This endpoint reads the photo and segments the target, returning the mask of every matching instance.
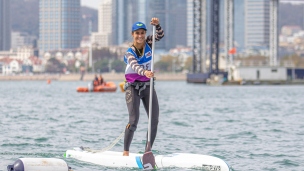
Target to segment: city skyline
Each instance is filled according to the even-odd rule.
[[[136,0],[114,1],[110,1],[116,4],[111,10],[103,14],[104,17],[110,12],[112,16],[111,22],[113,33],[114,36],[110,38],[112,42],[112,45],[120,45],[131,40],[129,32],[130,25],[136,21],[144,20],[143,22],[149,25],[149,16],[153,15],[159,17],[166,34],[165,41],[161,42],[163,48],[167,50],[171,48],[182,46],[191,46],[191,24],[186,26],[185,23],[191,21],[191,15],[185,13],[191,9],[184,9],[181,7],[186,6],[186,2],[191,4],[191,0],[177,0],[173,1],[167,0],[150,2],[145,0]],[[235,1],[235,30],[234,39],[236,42],[238,47],[245,47],[244,38],[249,36],[243,36],[246,32],[244,26],[242,27],[244,20],[249,13],[245,15],[243,9],[245,4],[241,4],[236,0]],[[96,33],[96,26],[94,30],[92,30],[92,25],[96,25],[97,22],[101,24],[100,20],[102,17],[96,15],[98,12],[98,8],[96,12],[92,9],[85,9],[90,11],[85,13],[86,16],[93,16],[93,20],[89,21],[85,18],[85,22],[82,21],[82,27],[84,26],[88,31],[86,35],[82,33],[82,36],[88,36],[92,31]],[[13,29],[11,34],[15,36],[12,42],[15,48],[23,44],[13,43],[27,38],[32,35],[22,34],[28,32],[19,32]],[[224,33],[224,13],[220,12],[221,17],[220,20],[221,24],[220,28],[220,39],[223,43]],[[104,0],[102,1],[95,1],[95,3],[100,3],[98,6],[100,9],[102,2],[108,2]],[[224,5],[223,0],[221,0],[221,8],[223,12]],[[264,44],[268,44],[267,33],[266,35]],[[79,0],[80,6],[87,5],[87,3],[81,4],[81,0]],[[269,31],[265,26],[265,31],[264,35]],[[207,6],[209,6],[210,0],[207,0]],[[39,42],[43,37],[39,36]],[[102,24],[105,26],[109,26],[109,24]],[[133,12],[135,8],[138,12]],[[179,23],[184,23],[184,27]],[[23,4],[27,3],[28,1],[24,1]],[[38,2],[36,0],[29,2]],[[51,23],[47,25],[52,25],[56,25]],[[303,27],[302,23],[298,25]],[[50,12],[46,15],[50,16]],[[40,17],[40,19],[44,17],[44,15]],[[12,21],[16,21],[15,17]],[[98,22],[96,18],[100,18]],[[40,29],[43,27],[40,24]],[[208,26],[206,30],[210,29]],[[13,6],[16,6],[14,2]],[[207,8],[207,14],[209,9]],[[208,25],[208,19],[206,24]],[[30,40],[36,37],[32,37]],[[188,39],[188,42],[184,41]],[[54,21],[54,17],[52,14],[53,19]]]
[[[238,61],[253,56],[267,57],[258,64],[276,66],[278,59],[297,53],[298,57],[303,57],[304,41],[304,19],[302,15],[304,11],[303,5],[282,5],[279,11],[281,15],[279,20],[284,20],[280,26],[282,33],[277,32],[278,24],[269,17],[279,18],[269,14],[278,14],[277,10],[273,10],[273,1],[259,0],[235,0],[235,19],[227,20],[232,14],[231,6],[224,0],[220,0],[211,5],[212,0],[201,1],[185,0],[105,0],[101,1],[97,10],[84,7],[80,0],[27,0],[17,1],[1,0],[2,10],[2,17],[13,22],[12,26],[3,22],[3,26],[10,26],[8,36],[11,32],[11,48],[0,52],[3,63],[3,73],[7,74],[31,71],[38,72],[53,72],[54,70],[45,65],[49,60],[54,58],[61,61],[73,71],[78,66],[68,62],[79,60],[83,63],[90,57],[91,61],[89,67],[94,66],[96,71],[95,63],[102,69],[102,60],[110,58],[119,58],[124,55],[124,49],[132,44],[131,27],[134,22],[143,21],[147,26],[147,35],[151,35],[151,28],[150,21],[152,16],[160,19],[160,23],[165,32],[164,40],[155,44],[157,51],[157,60],[162,60],[163,55],[171,55],[178,60],[180,67],[185,66],[190,70],[190,63],[188,59],[193,55],[196,51],[195,47],[188,44],[195,41],[191,36],[195,37],[199,32],[192,31],[193,23],[203,23],[207,24],[204,34],[208,35],[204,39],[206,46],[202,51],[211,57],[210,44],[216,39],[217,62],[213,64],[221,71],[228,70],[228,54],[234,54]],[[200,12],[206,10],[205,20],[194,18],[201,15],[191,14],[194,8]],[[163,71],[174,71],[176,60],[173,60],[174,64],[169,61],[170,68],[162,68]],[[11,8],[3,6],[3,2],[10,2]],[[234,24],[234,34],[227,29]],[[280,63],[287,67],[291,65],[289,61]],[[3,13],[6,9],[11,10],[13,18],[7,12]],[[203,7],[196,2],[208,2]],[[236,43],[234,47],[230,37],[234,37]],[[235,63],[243,62],[247,65],[253,64],[244,60]],[[58,67],[65,72],[67,68]],[[215,34],[210,31],[219,29]],[[276,52],[279,45],[281,52]],[[201,61],[192,60],[197,64]],[[277,2],[274,9],[278,9]],[[81,29],[87,32],[80,33]],[[97,23],[100,24],[97,31]],[[213,6],[217,9],[212,11]],[[110,50],[108,54],[106,49]],[[211,18],[211,16],[219,16]]]

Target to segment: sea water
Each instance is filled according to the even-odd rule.
[[[236,171],[279,171],[283,170],[294,171],[304,171],[304,86],[209,86],[201,84],[190,84],[183,81],[156,81],[155,87],[159,101],[160,113],[158,133],[153,148],[153,154],[188,153],[210,155],[223,159]],[[7,165],[12,164],[19,158],[61,158],[75,171],[110,170],[129,170],[125,168],[109,168],[79,161],[71,158],[67,159],[63,156],[66,150],[82,146],[89,147],[93,149],[101,149],[107,147],[121,134],[128,122],[128,114],[124,95],[119,88],[114,93],[76,93],[77,86],[87,86],[87,82],[76,81],[68,82],[52,81],[50,85],[43,81],[1,81],[0,89],[0,170],[6,170]],[[148,125],[147,114],[141,104],[140,109],[141,113],[139,123],[130,148],[130,152],[139,153],[144,151],[146,133]],[[123,140],[120,140],[111,150],[123,152]]]

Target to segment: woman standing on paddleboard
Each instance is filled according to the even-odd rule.
[[[154,74],[151,70],[152,46],[152,35],[146,36],[146,32],[147,30],[145,24],[141,22],[137,22],[133,24],[132,29],[133,44],[127,51],[124,57],[124,62],[127,64],[125,72],[126,83],[125,84],[125,94],[127,106],[129,114],[129,121],[127,125],[125,130],[124,145],[124,150],[123,155],[128,157],[129,153],[129,148],[132,141],[135,130],[136,130],[139,118],[139,112],[140,100],[142,100],[145,109],[148,115],[149,105],[150,78],[154,78]],[[159,108],[158,101],[155,89],[153,89],[152,99],[151,136],[151,146],[152,146],[156,136],[159,117]],[[164,35],[164,32],[160,26],[158,18],[152,18],[150,24],[156,26],[155,41],[159,41]]]

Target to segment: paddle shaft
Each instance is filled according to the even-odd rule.
[[[148,130],[148,143],[150,143],[151,137],[151,130],[152,114],[152,107],[153,91],[153,78],[154,77],[150,78],[150,87],[149,104],[149,113]],[[152,51],[151,68],[151,72],[154,72],[154,55],[155,43],[155,39],[156,27],[157,26],[153,25],[153,29],[152,42]]]

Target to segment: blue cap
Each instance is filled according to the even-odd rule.
[[[133,24],[132,28],[132,32],[136,31],[137,30],[142,29],[147,30],[145,24],[141,22],[137,22]]]

